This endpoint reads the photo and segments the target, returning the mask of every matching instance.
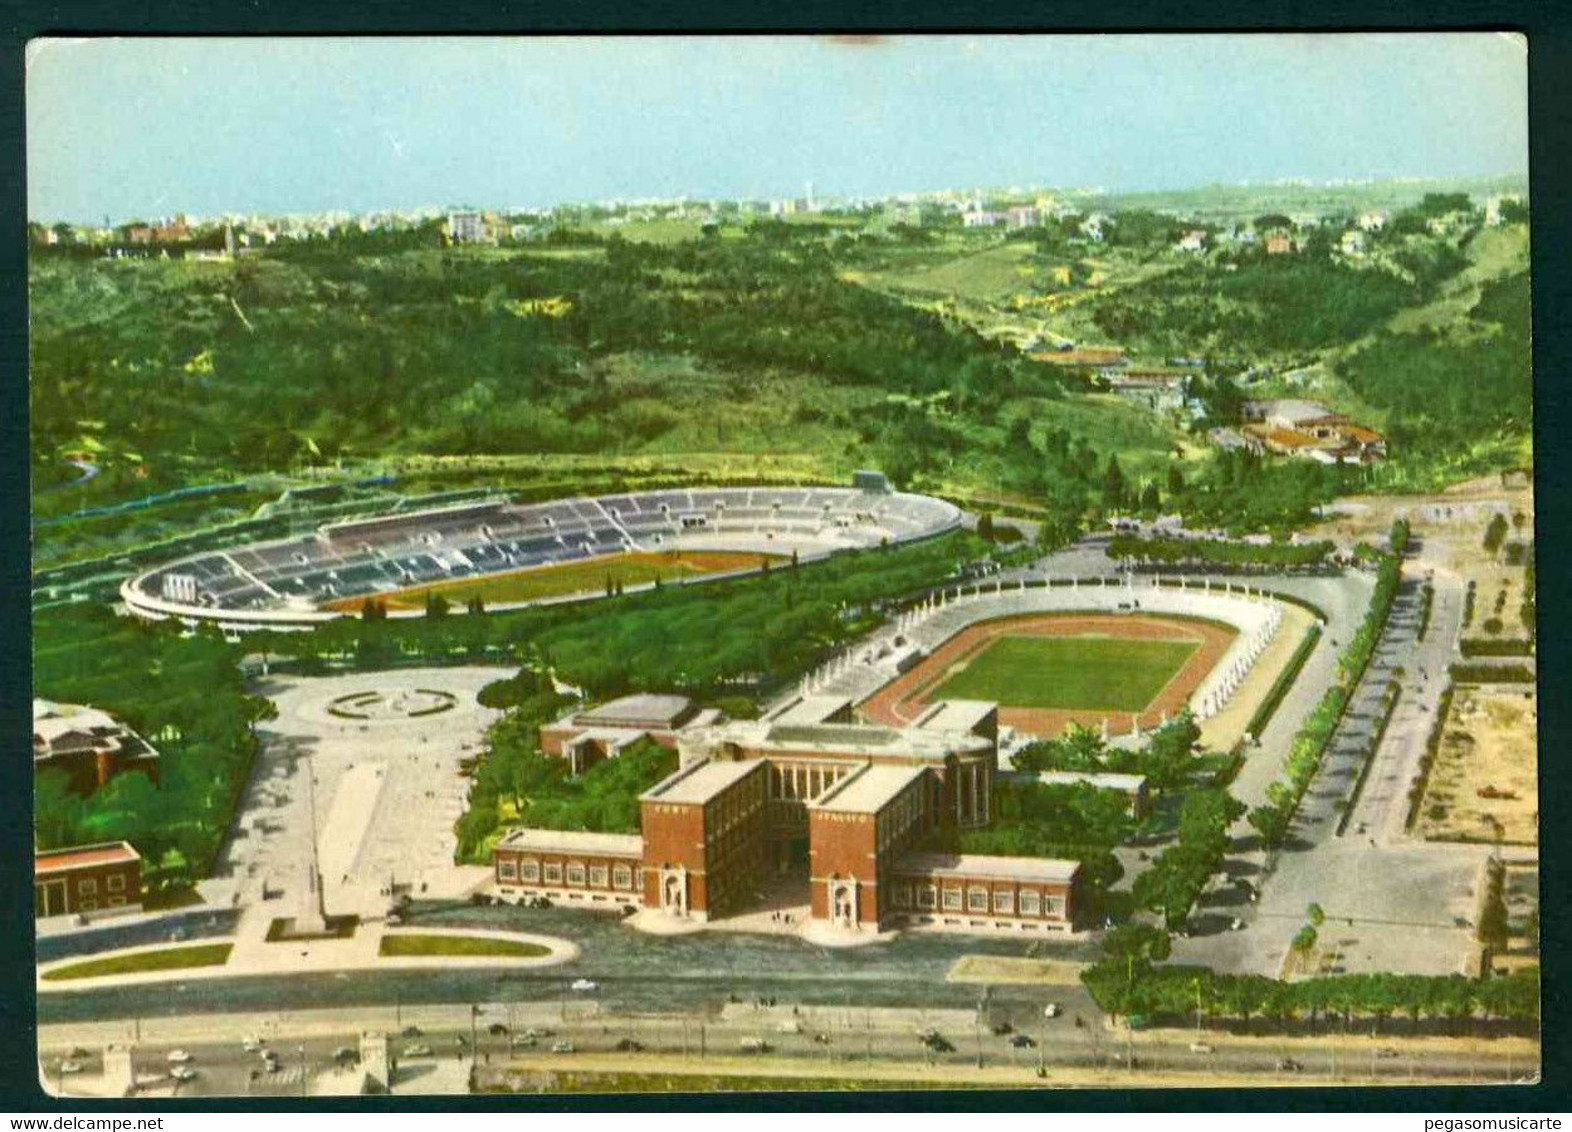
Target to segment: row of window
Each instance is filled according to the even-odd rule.
[[[567,863],[565,870],[562,862],[548,862],[542,867],[538,860],[522,859],[516,862],[509,858],[498,858],[498,878],[502,881],[517,881],[525,883],[563,884],[571,886],[602,888],[613,887],[622,890],[631,890],[633,886],[633,868],[628,865],[617,865],[608,869],[606,865],[586,865],[575,862]]]
[[[91,897],[80,900],[78,907],[80,911],[85,912],[98,910],[98,901]],[[118,907],[126,905],[126,898],[121,894],[120,896],[108,896],[106,903],[106,907]]]
[[[897,881],[892,886],[892,904],[894,908],[931,910],[941,906],[946,911],[965,911],[973,913],[988,913],[990,909],[990,889],[984,886],[947,886],[941,887],[931,884],[913,884]],[[991,893],[991,911],[995,914],[1061,918],[1064,913],[1064,900],[1060,896],[1039,894],[1036,890],[1024,889],[1018,893],[1008,889],[1001,889]]]
[[[79,895],[85,897],[96,896],[98,890],[97,879],[92,877],[83,877],[78,879],[77,887]],[[111,874],[106,879],[105,890],[110,893],[119,893],[125,891],[125,876],[121,874]]]

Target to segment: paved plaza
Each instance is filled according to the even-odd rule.
[[[460,774],[460,762],[479,750],[485,729],[502,713],[480,706],[475,695],[488,683],[514,674],[513,668],[455,667],[321,677],[274,676],[261,681],[253,690],[275,702],[279,717],[261,728],[262,748],[216,873],[218,885],[229,887],[228,902],[255,906],[270,918],[296,915],[305,881],[309,839],[314,826],[326,905],[331,914],[381,915],[395,885],[415,895],[459,896],[490,875],[486,870],[455,867],[453,825],[463,811],[468,780]]]

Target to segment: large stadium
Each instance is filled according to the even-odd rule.
[[[308,628],[357,610],[368,597],[384,602],[391,617],[416,613],[430,591],[461,600],[477,593],[489,607],[568,599],[618,589],[750,572],[784,556],[808,561],[840,552],[927,539],[960,527],[962,515],[954,505],[935,498],[891,491],[879,476],[860,476],[855,487],[673,489],[518,505],[501,498],[458,506],[402,512],[327,524],[307,536],[192,555],[131,577],[120,590],[128,611],[145,619],[219,624],[227,630]]]

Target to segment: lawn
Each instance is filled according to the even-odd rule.
[[[424,609],[428,594],[436,594],[461,607],[478,593],[487,605],[527,602],[583,594],[604,594],[608,581],[628,588],[656,581],[669,582],[710,574],[758,569],[764,560],[780,561],[779,557],[752,553],[667,551],[631,553],[580,562],[541,567],[479,579],[470,579],[402,590],[383,597],[389,609]],[[355,613],[363,606],[363,596],[326,603],[323,608]]]
[[[227,943],[197,945],[87,960],[51,970],[42,976],[48,982],[136,973],[224,965],[234,945]]]
[[[380,942],[379,957],[487,957],[538,958],[551,954],[550,949],[539,944],[488,937],[426,934],[385,935]]]
[[[1005,637],[997,638],[930,694],[930,700],[971,699],[996,701],[1005,706],[1020,708],[1136,712],[1145,708],[1180,670],[1199,645],[1195,642],[1143,641],[1100,638]]]

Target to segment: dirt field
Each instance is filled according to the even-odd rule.
[[[759,569],[766,559],[778,564],[780,557],[762,554],[706,551],[670,551],[629,553],[476,578],[468,578],[407,589],[380,596],[391,610],[424,609],[428,594],[439,594],[461,607],[478,592],[487,605],[503,605],[591,593],[603,593],[608,579],[626,586],[644,585],[658,579],[669,582],[701,575]],[[323,604],[324,609],[340,612],[358,612],[366,598],[359,596]]]
[[[1489,818],[1501,823],[1503,840],[1508,844],[1537,845],[1538,809],[1536,748],[1537,698],[1532,688],[1486,688],[1459,686],[1454,695],[1436,760],[1429,777],[1416,826],[1418,836],[1439,839],[1492,840],[1495,834]],[[1509,798],[1481,798],[1477,792],[1488,789],[1513,795]]]
[[[1158,726],[1165,712],[1170,718],[1184,707],[1193,691],[1226,651],[1236,634],[1231,628],[1212,622],[1172,617],[1089,614],[1035,614],[982,623],[963,629],[910,671],[883,687],[860,708],[871,721],[900,726],[920,714],[936,691],[961,666],[1001,637],[1050,637],[1104,640],[1193,642],[1197,646],[1180,670],[1139,713],[1143,730]],[[1012,706],[1005,697],[1000,704],[1000,722],[1024,734],[1055,738],[1073,722],[1099,729],[1106,717],[1110,734],[1122,734],[1131,730],[1131,715],[1084,710],[1055,710]]]

